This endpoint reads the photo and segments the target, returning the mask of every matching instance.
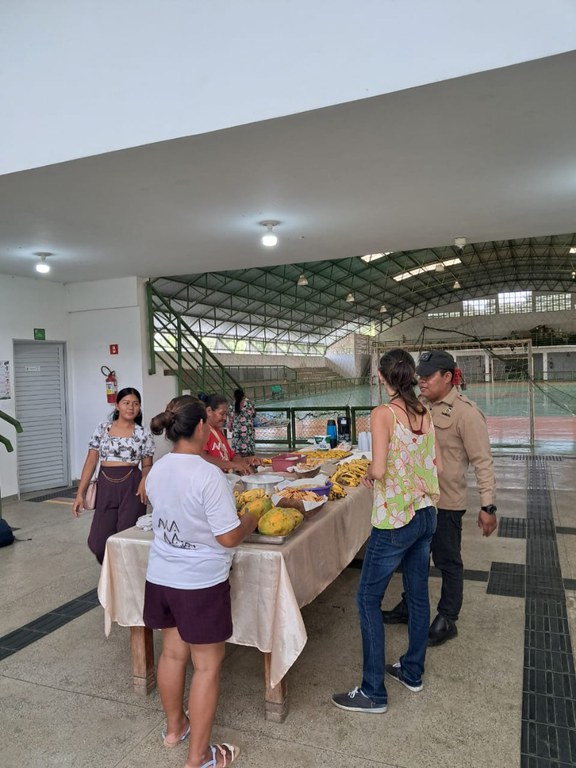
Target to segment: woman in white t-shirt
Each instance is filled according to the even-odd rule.
[[[158,665],[157,683],[168,723],[162,735],[164,746],[174,746],[190,736],[186,768],[217,768],[232,763],[239,753],[238,748],[230,744],[212,745],[209,741],[218,700],[220,672],[225,650],[225,642],[232,634],[230,587],[228,578],[234,547],[257,527],[257,518],[248,514],[238,518],[230,485],[220,469],[204,460],[202,454],[209,430],[204,403],[190,396],[173,398],[164,412],[151,419],[151,431],[157,435],[164,433],[173,443],[173,450],[155,464],[146,480],[146,491],[153,508],[153,525],[154,539],[150,551],[145,592],[144,622],[147,627],[163,630],[163,646]],[[194,669],[190,689],[187,715],[183,706],[186,667],[191,658]]]

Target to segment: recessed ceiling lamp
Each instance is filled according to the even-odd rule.
[[[445,267],[444,263],[440,262],[435,265],[435,271],[441,273],[439,272],[444,272],[445,268]]]
[[[259,223],[267,228],[267,232],[262,236],[261,241],[264,246],[269,247],[273,247],[277,245],[278,241],[277,235],[273,232],[273,228],[279,224],[280,222],[276,220],[266,220]]]
[[[572,254],[576,254],[576,247],[572,247],[569,249],[569,253]]]
[[[298,279],[297,282],[297,286],[301,287],[304,286],[308,286],[308,281],[305,275],[301,274]]]
[[[50,272],[50,266],[46,262],[46,257],[53,255],[48,252],[38,252],[33,255],[38,256],[40,260],[36,265],[36,271],[42,274],[46,274]]]
[[[353,293],[351,292],[347,295],[346,300],[346,302],[350,303],[354,303],[355,302],[355,298]]]
[[[461,285],[459,281],[457,280],[456,279],[453,285],[453,289],[456,290],[461,289]]]
[[[387,309],[386,305],[382,304],[379,311],[381,312],[379,313],[383,313],[387,312]]]

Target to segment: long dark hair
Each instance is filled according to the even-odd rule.
[[[395,348],[383,355],[379,363],[379,371],[387,383],[405,403],[408,411],[420,415],[426,413],[426,409],[416,395],[414,389],[417,384],[414,361],[410,354],[401,348]]]
[[[138,400],[141,407],[141,396],[138,390],[131,387],[127,387],[122,389],[117,393],[116,400],[116,405],[125,397],[129,395],[134,395]],[[140,410],[139,414],[134,418],[134,422],[141,426],[143,418],[142,415],[142,411]],[[119,416],[119,412],[118,408],[115,408],[112,415],[112,421],[118,420]]]
[[[150,429],[153,434],[160,435],[165,432],[168,439],[175,443],[182,438],[191,438],[200,421],[206,422],[206,406],[198,399],[189,395],[184,395],[172,399],[162,413],[158,414],[151,420]]]
[[[241,409],[240,407],[245,395],[244,390],[240,388],[234,389],[234,409],[235,413],[239,414]]]

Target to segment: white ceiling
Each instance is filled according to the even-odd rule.
[[[52,251],[50,281],[73,282],[133,275],[159,276],[348,257],[372,252],[413,249],[450,244],[456,236],[465,235],[470,242],[576,232],[576,51],[566,54],[387,95],[231,129],[107,154],[0,177],[0,273],[34,277],[35,251]],[[262,219],[279,219],[279,247],[268,250],[258,244]]]

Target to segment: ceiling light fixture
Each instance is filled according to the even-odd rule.
[[[267,228],[267,232],[262,236],[261,241],[264,246],[269,247],[273,247],[277,245],[278,241],[277,235],[273,232],[273,228],[279,224],[280,222],[276,220],[266,220],[259,223]]]
[[[355,302],[355,298],[353,293],[351,292],[347,294],[346,301],[346,302],[350,303],[354,303]]]
[[[40,261],[36,265],[36,271],[42,274],[46,274],[50,272],[50,266],[46,262],[46,257],[53,255],[48,252],[38,252],[34,254],[39,257]]]
[[[456,279],[453,285],[453,289],[456,290],[461,289],[461,285],[459,281],[457,280]]]
[[[308,286],[308,281],[305,275],[301,274],[298,279],[297,282],[297,286],[301,287],[304,286]]]
[[[386,305],[382,304],[379,311],[381,312],[379,313],[383,313],[387,312],[387,309]]]
[[[435,271],[441,273],[439,272],[444,272],[445,268],[445,265],[441,262],[440,262],[435,265]]]
[[[455,237],[454,244],[460,253],[462,253],[464,249],[467,244],[467,238],[463,236],[458,236],[460,237]]]

